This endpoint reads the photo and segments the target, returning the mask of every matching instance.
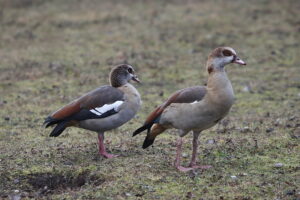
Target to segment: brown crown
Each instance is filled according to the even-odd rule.
[[[127,83],[128,70],[132,69],[133,72],[133,70],[131,66],[125,64],[121,64],[113,68],[110,73],[110,82],[111,86],[115,87],[119,87]]]

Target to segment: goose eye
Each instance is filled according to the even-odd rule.
[[[128,68],[128,72],[132,74],[133,73],[133,69],[132,68]]]
[[[232,56],[233,55],[231,51],[226,49],[222,52],[224,56]]]

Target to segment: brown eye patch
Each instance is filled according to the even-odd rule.
[[[233,55],[231,51],[226,49],[224,50],[222,51],[224,52],[222,52],[224,56],[232,56]]]
[[[128,72],[131,73],[133,73],[133,69],[132,68],[128,68]]]

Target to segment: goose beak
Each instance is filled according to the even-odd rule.
[[[245,63],[243,60],[236,56],[234,60],[231,62],[234,63],[241,65],[246,65],[246,61]]]
[[[138,75],[134,75],[132,78],[132,80],[138,83],[141,83],[137,76]]]

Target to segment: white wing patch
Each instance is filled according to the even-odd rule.
[[[104,113],[110,110],[115,110],[117,113],[119,106],[120,106],[125,102],[123,101],[117,101],[111,104],[106,104],[101,107],[96,107],[96,108],[89,110],[93,113],[99,116],[100,116]]]
[[[199,102],[200,101],[195,101],[189,104],[194,104]]]

